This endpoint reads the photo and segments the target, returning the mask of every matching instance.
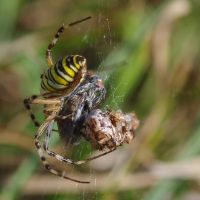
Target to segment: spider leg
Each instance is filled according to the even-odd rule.
[[[76,165],[80,165],[93,160],[99,158],[112,152],[116,150],[116,148],[113,149],[103,153],[96,156],[92,157],[82,160],[77,161],[66,158],[48,149],[48,148],[45,143],[44,149],[45,147],[45,151],[49,154],[47,155],[54,157],[58,160],[62,162],[64,162],[68,164]]]
[[[33,123],[37,128],[38,126],[39,128],[40,124],[36,119],[35,115],[33,113],[31,108],[31,104],[51,104],[60,103],[60,100],[52,99],[45,99],[41,98],[41,95],[32,95],[30,98],[24,99],[24,105],[25,107],[28,111],[31,119]]]
[[[27,99],[24,99],[24,105],[27,110],[29,113],[31,119],[33,123],[36,127],[39,127],[40,125],[41,124],[37,121],[35,116],[32,111],[31,106],[33,100],[39,97],[36,95],[34,95],[29,98]]]
[[[112,149],[103,153],[96,156],[90,157],[84,160],[76,161],[75,162],[76,165],[80,165],[93,160],[99,158],[112,152],[116,150],[118,148],[116,147]]]
[[[51,122],[51,123],[47,128],[46,134],[45,137],[45,142],[43,146],[44,150],[45,151],[46,151],[48,155],[53,157],[62,162],[64,162],[68,164],[72,164],[76,165],[75,164],[71,159],[67,159],[60,155],[48,149],[49,145],[49,142],[51,134],[53,122]]]
[[[65,171],[60,171],[56,170],[50,166],[50,165],[46,159],[45,154],[45,152],[43,150],[39,140],[40,137],[47,128],[47,132],[51,131],[53,122],[53,116],[51,116],[40,126],[35,136],[35,145],[37,149],[39,156],[44,166],[47,170],[53,174],[78,183],[91,183],[87,181],[82,181],[71,178],[65,175]],[[48,142],[50,135],[50,133],[48,133],[48,137],[45,142],[46,144],[43,145],[45,148],[47,144],[47,150],[48,148]]]
[[[51,67],[54,65],[53,60],[51,54],[51,52],[53,48],[56,44],[60,36],[65,30],[65,29],[69,28],[69,27],[77,24],[87,20],[91,18],[91,15],[90,17],[84,18],[80,20],[78,20],[69,24],[66,27],[64,24],[59,28],[54,36],[53,40],[51,42],[48,46],[47,50],[46,51],[46,57],[48,66]]]
[[[47,129],[45,137],[45,142],[43,146],[44,150],[45,151],[46,151],[48,155],[53,157],[62,162],[64,162],[68,164],[76,165],[80,165],[92,160],[96,159],[112,152],[115,150],[116,150],[117,147],[114,148],[108,151],[93,157],[88,158],[84,160],[76,161],[66,158],[56,153],[55,152],[48,149],[49,144],[49,140],[51,135],[53,123],[55,121],[51,121],[48,126]],[[64,117],[68,117],[66,116],[61,116]]]
[[[73,114],[68,114],[70,115],[57,115],[55,118],[55,120],[64,120],[68,118],[69,117],[73,116]]]
[[[53,67],[54,63],[53,65],[53,60],[51,55],[51,51],[56,44],[60,36],[60,34],[61,34],[63,33],[65,29],[64,24],[58,29],[58,30],[54,36],[53,40],[51,42],[48,46],[47,50],[46,51],[46,55],[47,63],[49,67]]]
[[[83,160],[75,161],[64,157],[48,149],[50,136],[51,135],[52,125],[47,128],[47,130],[45,140],[45,142],[43,146],[44,150],[49,154],[47,155],[54,157],[58,160],[62,162],[64,162],[68,164],[76,165],[80,165],[92,160],[96,159],[112,152],[115,150],[116,150],[117,147],[114,148],[108,151],[93,157],[88,158]]]
[[[47,105],[54,104],[52,105],[59,104],[61,103],[61,101],[62,100],[58,99],[53,98],[55,99],[46,98],[48,99],[40,98],[39,97],[32,100],[30,99],[27,99],[30,101],[31,100],[31,103],[34,104],[42,104],[46,105],[47,103]]]

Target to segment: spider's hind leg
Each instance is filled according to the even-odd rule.
[[[24,99],[24,105],[25,107],[28,111],[31,119],[33,123],[36,127],[39,127],[40,125],[41,124],[37,121],[35,116],[32,111],[31,106],[32,103],[34,99],[38,98],[38,96],[36,95],[31,96],[30,98]]]
[[[49,150],[49,142],[51,135],[53,124],[53,122],[50,123],[52,124],[48,126],[47,129],[45,136],[45,141],[43,146],[45,153],[46,151],[48,155],[55,158],[59,161],[64,162],[68,164],[77,165],[76,161],[74,161],[70,159],[65,158],[62,156],[58,154],[53,151]]]
[[[82,181],[75,179],[69,177],[65,175],[65,171],[59,171],[53,168],[48,162],[45,156],[46,149],[48,149],[48,145],[51,131],[52,130],[53,120],[53,116],[52,116],[42,124],[39,128],[35,136],[35,145],[37,149],[39,156],[44,166],[47,170],[53,174],[72,181],[74,182],[81,183],[91,183],[87,181]],[[41,135],[42,135],[44,131],[46,131],[47,129],[48,134],[46,135],[45,142],[43,146],[44,147],[44,151],[41,144],[40,143],[39,139]]]
[[[32,95],[30,98],[24,99],[24,104],[25,108],[29,111],[30,117],[36,127],[39,127],[40,125],[40,124],[36,119],[35,115],[33,113],[31,108],[31,104],[39,104],[43,105],[56,104],[60,104],[61,102],[61,100],[57,99],[46,99],[42,98],[42,95]]]
[[[76,165],[80,165],[93,160],[99,158],[116,150],[117,147],[114,148],[98,155],[96,156],[90,157],[86,159],[82,160],[77,160],[79,161],[69,159],[62,156],[56,153],[55,152],[48,149],[49,144],[49,140],[51,135],[52,130],[53,122],[52,123],[48,128],[47,126],[47,129],[45,137],[45,142],[43,146],[44,150],[46,151],[48,155],[53,157],[62,162],[69,164]]]
[[[88,181],[82,181],[71,178],[65,175],[65,171],[59,171],[50,166],[50,165],[47,161],[44,153],[42,149],[41,144],[40,144],[38,139],[35,139],[35,145],[37,149],[38,153],[43,164],[46,169],[53,174],[61,177],[72,181],[75,182],[79,183],[83,183],[87,184],[91,182]]]

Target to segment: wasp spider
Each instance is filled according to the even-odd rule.
[[[74,165],[79,165],[92,160],[98,158],[111,152],[124,143],[130,143],[133,138],[134,138],[135,130],[138,126],[139,122],[134,113],[124,114],[120,111],[114,111],[108,110],[104,112],[98,109],[98,107],[105,98],[106,91],[102,80],[96,75],[87,71],[86,59],[82,56],[78,55],[72,55],[64,57],[54,64],[51,55],[51,50],[55,45],[61,33],[63,33],[65,28],[63,24],[58,30],[52,42],[50,43],[46,52],[47,60],[49,68],[41,75],[41,87],[44,91],[40,95],[36,95],[24,100],[25,107],[30,111],[31,119],[38,128],[35,137],[35,145],[39,155],[46,169],[56,175],[75,182],[82,183],[89,183],[89,181],[82,181],[71,178],[65,175],[65,171],[59,171],[50,166],[46,159],[45,154],[46,153],[60,161]],[[75,161],[64,157],[52,151],[48,148],[54,122],[57,122],[58,131],[63,141],[67,143],[74,144],[82,137],[89,141],[95,149],[102,151],[107,150],[99,155],[82,160]],[[44,110],[45,118],[44,122],[40,125],[31,111],[30,104],[39,104],[44,105]],[[90,17],[71,23],[68,27],[89,19]],[[40,139],[44,132],[45,134],[45,139],[43,144],[40,143]]]
[[[63,117],[58,115],[59,112],[62,106],[63,101],[65,97],[69,96],[72,91],[74,91],[85,78],[87,70],[86,58],[80,55],[72,55],[66,56],[59,60],[54,64],[51,54],[51,50],[56,44],[60,36],[64,31],[67,28],[89,19],[92,17],[88,17],[72,23],[71,23],[65,28],[64,24],[59,28],[50,44],[49,45],[46,52],[47,63],[49,68],[41,75],[41,87],[43,90],[40,95],[34,95],[24,100],[24,105],[30,112],[31,119],[38,128],[37,132],[35,136],[35,145],[37,149],[41,159],[48,170],[55,174],[74,181],[81,182],[77,180],[72,179],[57,171],[51,168],[47,162],[44,156],[43,150],[40,144],[39,140],[44,131],[46,131],[55,120]],[[40,125],[31,111],[31,104],[39,104],[44,105],[45,121]]]

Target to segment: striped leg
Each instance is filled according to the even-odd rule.
[[[30,115],[30,117],[36,127],[39,127],[40,125],[41,124],[37,121],[35,116],[31,110],[31,104],[54,104],[62,102],[60,100],[50,99],[45,99],[41,98],[41,95],[34,95],[29,98],[25,99],[24,100],[24,104],[25,108],[29,111]]]
[[[91,18],[91,16],[90,16],[86,18],[84,18],[82,19],[71,23],[66,26],[64,24],[59,28],[50,44],[49,44],[47,49],[46,52],[46,57],[48,66],[51,67],[54,65],[53,60],[51,55],[51,51],[56,44],[60,36],[64,31],[66,29],[77,24],[87,20]]]
[[[50,123],[52,124],[48,126],[47,129],[45,137],[45,142],[43,146],[44,150],[49,154],[47,155],[54,157],[58,160],[62,162],[64,162],[68,164],[71,164],[76,165],[76,163],[70,159],[67,159],[60,155],[50,150],[49,150],[48,146],[49,148],[49,142],[51,134],[53,123],[53,122]]]
[[[101,157],[106,155],[116,150],[116,148],[113,149],[105,152],[96,156],[88,158],[83,160],[75,161],[64,157],[48,149],[48,139],[44,145],[44,149],[48,154],[50,156],[54,157],[58,160],[62,162],[64,162],[68,164],[76,165],[80,165],[88,162]],[[48,135],[47,137],[49,137]]]
[[[70,115],[57,115],[55,118],[55,120],[64,120],[68,118],[69,117],[73,116],[73,114],[68,114]]]
[[[44,146],[43,144],[45,150],[48,149],[48,144],[51,131],[53,123],[53,119],[51,115],[39,128],[35,136],[35,145],[36,147],[41,160],[45,168],[53,174],[78,183],[91,183],[87,181],[82,181],[71,178],[65,175],[65,171],[59,171],[50,166],[50,165],[47,161],[45,156],[45,152],[43,150],[39,140],[40,136],[44,133],[43,132],[47,130],[48,134],[47,132],[46,138]]]
[[[48,153],[48,155],[53,157],[62,162],[64,162],[68,164],[76,165],[80,165],[92,160],[96,159],[112,152],[115,150],[116,150],[117,147],[116,147],[113,149],[98,155],[93,157],[88,158],[84,160],[75,161],[64,157],[48,149],[49,143],[49,141],[51,133],[53,122],[52,123],[50,126],[48,126],[45,138],[45,142],[43,146],[44,150]]]
[[[51,136],[52,128],[54,121],[52,120],[49,124],[47,128],[45,129],[47,129],[45,137],[45,142],[43,146],[44,150],[45,151],[46,151],[48,155],[53,157],[62,162],[64,162],[68,164],[76,165],[80,165],[92,160],[96,159],[112,152],[115,150],[116,150],[117,147],[113,148],[113,149],[98,155],[93,157],[88,158],[84,160],[75,161],[64,157],[48,149],[50,137]],[[60,116],[63,117],[68,117],[68,115],[66,116]],[[55,118],[57,117],[56,115]]]
[[[40,124],[36,119],[35,115],[32,113],[31,108],[32,101],[37,98],[39,97],[36,95],[34,95],[29,98],[27,99],[24,99],[24,105],[25,107],[28,111],[31,119],[33,123],[37,128],[38,126],[39,128]]]

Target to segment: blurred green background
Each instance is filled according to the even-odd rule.
[[[86,0],[79,1],[61,0],[37,0],[33,1],[9,0],[0,2],[0,125],[0,199],[4,200],[19,199],[58,199],[127,200],[131,199],[150,200],[200,200],[200,194],[200,63],[200,0],[175,0],[171,1],[153,0],[96,0],[92,1]],[[67,30],[53,51],[53,56],[55,60],[67,54],[82,54],[87,58],[89,69],[94,71],[104,79],[107,90],[107,98],[103,106],[107,105],[115,109],[121,109],[125,112],[136,112],[141,124],[137,132],[135,140],[130,145],[125,145],[109,155],[78,168],[61,164],[52,160],[55,166],[66,170],[70,177],[92,181],[89,185],[76,184],[52,175],[44,170],[35,150],[33,139],[36,130],[22,104],[23,99],[33,94],[40,94],[40,75],[47,67],[45,56],[45,51],[55,32],[62,23],[69,23],[87,16],[92,16],[91,20],[82,23]],[[90,146],[84,142],[78,147],[66,150],[56,134],[53,138],[54,144],[54,149],[62,154],[76,159],[91,155]],[[42,107],[36,107],[37,117],[42,120]]]

